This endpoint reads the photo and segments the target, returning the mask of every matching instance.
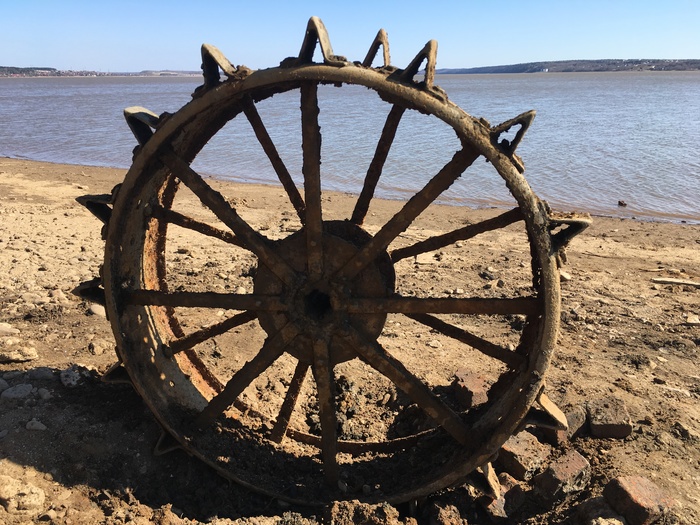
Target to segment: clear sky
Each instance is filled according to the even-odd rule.
[[[404,68],[430,38],[439,41],[437,68],[473,67],[550,60],[618,58],[700,58],[700,0],[446,0],[405,1],[358,0],[348,2],[306,0],[290,1],[275,0],[219,1],[195,0],[0,0],[0,65],[117,72],[152,69],[199,70],[201,43],[210,43],[221,49],[231,62],[255,68],[274,67],[284,58],[298,54],[308,19],[316,15],[325,22],[335,54],[362,61],[379,28],[387,29],[393,65]]]

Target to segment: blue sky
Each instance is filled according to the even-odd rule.
[[[117,2],[96,0],[0,0],[0,66],[49,67],[117,72],[150,69],[198,70],[200,63],[200,44],[207,42],[220,48],[234,64],[244,64],[252,68],[273,67],[284,57],[298,54],[308,18],[319,15],[328,29],[334,52],[361,61],[379,28],[387,29],[393,65],[404,68],[430,38],[439,42],[437,67],[471,67],[551,60],[611,58],[700,58],[700,3],[696,0],[552,0],[442,0],[385,2],[358,0],[348,3],[328,1],[241,1],[121,0]]]

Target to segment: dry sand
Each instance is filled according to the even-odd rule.
[[[114,342],[108,322],[98,309],[70,293],[80,282],[96,277],[104,254],[99,222],[74,200],[78,195],[106,193],[125,176],[125,170],[43,163],[2,158],[0,170],[0,386],[31,385],[24,394],[0,400],[0,523],[316,523],[328,509],[297,508],[232,486],[182,452],[156,457],[150,454],[160,429],[129,386],[100,384],[89,371],[103,372],[115,361]],[[568,251],[570,281],[562,282],[562,324],[557,353],[547,375],[549,396],[563,408],[579,406],[592,399],[613,398],[623,400],[631,415],[634,431],[626,439],[597,439],[585,434],[568,444],[589,459],[594,476],[587,490],[553,507],[533,506],[518,518],[527,524],[575,520],[580,503],[600,495],[608,480],[623,474],[648,477],[677,502],[671,522],[700,523],[700,375],[697,352],[700,345],[700,288],[691,284],[659,284],[651,280],[665,277],[700,282],[700,226],[594,217],[593,225],[573,241]],[[447,255],[432,271],[449,276],[445,285],[460,288],[460,278],[488,267],[507,282],[508,237],[485,236],[460,259]],[[282,197],[279,190],[246,184],[235,191],[252,224],[266,231],[279,231],[273,213]],[[411,522],[410,512],[422,524],[446,508],[457,509],[465,523],[480,523],[484,515],[457,489],[421,502],[416,509],[401,508],[401,522]],[[417,235],[494,215],[496,211],[433,207]],[[14,483],[29,487],[27,511],[14,510],[6,494]],[[345,214],[353,200],[346,195],[323,195],[334,208]],[[381,221],[397,204],[376,201],[372,217]],[[77,386],[68,388],[68,369],[77,363],[85,368],[73,368]],[[428,275],[416,285],[430,287]],[[394,509],[383,509],[391,516],[399,516]]]

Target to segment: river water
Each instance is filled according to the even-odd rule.
[[[535,192],[555,209],[642,219],[700,222],[700,72],[643,72],[639,73],[575,73],[500,75],[438,75],[436,81],[464,111],[497,124],[533,108],[538,114],[517,151],[525,162],[526,176]],[[128,168],[135,142],[121,114],[127,106],[143,106],[157,113],[173,112],[189,101],[200,79],[183,77],[127,77],[55,78],[0,78],[0,156],[64,163]],[[389,109],[372,91],[354,86],[319,88],[323,189],[358,193]],[[458,145],[453,131],[435,118],[408,111],[402,120],[376,193],[383,197],[404,199],[414,193],[447,162]],[[272,183],[277,180],[246,119],[236,118],[211,140],[192,165],[201,173],[235,181]],[[285,163],[295,179],[301,184],[301,149],[298,91],[260,102],[257,107]],[[474,207],[513,205],[500,177],[485,163],[479,162],[441,197],[441,202]]]

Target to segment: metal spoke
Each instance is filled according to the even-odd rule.
[[[338,441],[337,436],[337,419],[335,409],[335,399],[333,370],[331,365],[328,342],[324,339],[314,340],[313,351],[313,372],[317,387],[318,404],[321,427],[321,444],[325,481],[334,486],[338,480],[339,470],[337,462]]]
[[[288,308],[278,296],[251,294],[237,294],[210,292],[166,292],[155,290],[134,290],[122,292],[124,304],[178,307],[192,307],[215,308],[234,310],[272,311],[286,311]]]
[[[156,218],[181,227],[192,230],[205,235],[219,239],[225,242],[239,246],[244,246],[241,242],[235,235],[230,232],[222,230],[205,223],[198,221],[180,213],[158,206],[154,208],[153,215]]]
[[[251,125],[258,140],[271,163],[280,181],[297,213],[303,225],[305,222],[305,204],[293,180],[281,158],[275,146],[264,125],[253,100],[248,94],[242,100],[243,110],[248,120]]]
[[[247,311],[233,316],[225,320],[169,342],[168,345],[163,345],[163,352],[167,357],[171,357],[175,354],[189,349],[213,337],[221,335],[234,328],[249,322],[257,318],[257,313],[253,311]]]
[[[188,188],[194,192],[203,204],[212,210],[217,217],[233,231],[247,249],[251,251],[259,258],[261,263],[267,267],[286,284],[292,284],[296,279],[296,273],[273,249],[269,244],[269,240],[260,234],[238,215],[236,211],[219,192],[212,188],[182,159],[173,153],[163,153],[164,161],[172,171]]]
[[[457,340],[468,345],[486,355],[496,359],[504,363],[513,369],[520,370],[528,363],[525,357],[500,346],[490,342],[463,329],[450,324],[436,317],[426,314],[406,313],[408,317],[437,331],[449,337]]]
[[[294,409],[310,364],[299,361],[289,386],[281,408],[270,436],[270,439],[275,442],[280,443],[286,434],[292,414]]]
[[[318,121],[319,110],[317,96],[317,84],[313,82],[301,82],[301,110],[303,165],[302,169],[304,178],[306,210],[306,220],[305,224],[306,234],[308,272],[310,280],[314,281],[320,278],[323,271],[322,220],[320,171],[321,159],[321,136]]]
[[[514,208],[496,217],[482,221],[476,224],[472,224],[445,234],[436,236],[403,248],[393,250],[390,255],[393,262],[396,262],[404,258],[439,249],[459,241],[467,240],[487,231],[503,228],[513,223],[523,219],[522,211],[518,208]]]
[[[480,154],[475,149],[465,148],[455,153],[452,159],[427,183],[425,187],[410,199],[399,212],[386,223],[374,237],[345,264],[337,273],[337,277],[343,279],[352,279],[381,254],[394,239],[400,234],[444,191],[463,173],[465,169],[477,159]]]
[[[409,396],[439,426],[443,428],[457,441],[461,444],[467,446],[471,443],[470,434],[470,429],[455,412],[434,394],[427,385],[406,369],[402,363],[391,355],[377,342],[366,340],[356,329],[350,328],[349,337],[358,354],[373,368],[392,381],[395,385]]]
[[[352,214],[351,221],[356,224],[361,225],[363,222],[367,212],[377,184],[380,177],[399,124],[406,108],[395,104],[391,109],[387,118],[375,151],[374,156],[369,166],[361,192]]]
[[[350,298],[344,301],[339,307],[350,313],[372,314],[383,313],[423,313],[446,314],[492,315],[506,315],[513,314],[532,315],[538,313],[540,306],[539,300],[533,297],[510,298],[427,298],[394,296],[389,298]]]
[[[288,323],[275,334],[267,339],[259,353],[254,358],[243,365],[228,382],[222,391],[215,396],[195,420],[195,425],[201,428],[208,426],[233,403],[243,391],[249,385],[280,357],[288,345],[298,334],[298,330],[293,323]]]

